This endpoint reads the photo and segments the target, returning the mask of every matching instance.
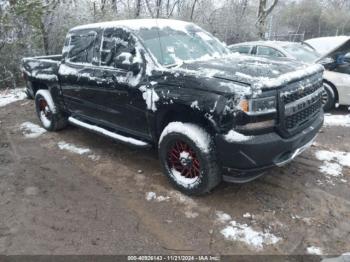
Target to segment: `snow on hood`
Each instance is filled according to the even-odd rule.
[[[224,58],[218,58],[202,61],[193,61],[189,63],[184,63],[176,69],[190,74],[190,73],[207,77],[211,77],[228,80],[251,85],[254,89],[265,89],[278,87],[293,81],[301,79],[308,76],[323,72],[323,66],[317,64],[313,65],[309,65],[285,58],[277,59],[270,59],[258,57],[253,57],[236,54],[234,54]]]

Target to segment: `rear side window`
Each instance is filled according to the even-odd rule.
[[[133,36],[128,32],[123,29],[119,28],[109,28],[104,31],[101,46],[101,65],[111,67],[118,68],[118,65],[123,64],[130,64],[135,54],[135,40]]]
[[[94,47],[95,41],[97,37],[97,33],[93,31],[88,31],[90,32],[82,33],[72,34],[70,40],[68,58],[70,62],[79,63],[91,63],[94,55]]]
[[[274,48],[263,46],[258,46],[257,51],[257,55],[259,56],[276,57],[284,57],[284,55],[279,51]]]
[[[251,46],[234,46],[229,49],[233,52],[237,52],[243,54],[250,54],[250,52],[252,48]]]

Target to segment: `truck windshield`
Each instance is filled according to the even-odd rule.
[[[165,66],[181,64],[182,62],[204,59],[208,59],[217,57],[221,57],[230,53],[227,47],[214,37],[205,31],[194,25],[190,25],[180,29],[167,27],[161,28],[154,27],[150,28],[143,28],[139,29],[138,34],[145,46],[153,55],[159,63]]]

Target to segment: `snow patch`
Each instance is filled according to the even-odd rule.
[[[191,219],[195,218],[199,216],[199,213],[193,210],[197,207],[197,203],[192,200],[191,198],[184,195],[177,191],[170,191],[169,195],[167,196],[157,195],[157,193],[153,192],[148,192],[144,195],[147,201],[158,202],[168,201],[171,200],[183,205],[185,206],[181,209],[186,217],[187,218]]]
[[[271,245],[275,244],[282,239],[274,235],[267,230],[263,232],[257,231],[251,227],[246,224],[241,224],[233,220],[229,221],[231,217],[223,212],[218,211],[216,214],[217,216],[217,221],[221,223],[225,223],[227,225],[219,232],[227,239],[233,241],[238,241],[243,242],[251,247],[259,250],[263,249],[264,245]]]
[[[342,166],[337,163],[331,163],[327,161],[325,161],[325,162],[319,169],[321,172],[331,176],[337,177],[342,175]]]
[[[242,215],[244,216],[242,217],[247,218],[252,218],[253,216],[249,213],[248,212]]]
[[[168,196],[156,196],[158,195],[154,192],[147,192],[146,195],[146,200],[149,201],[153,201],[153,200],[157,202],[161,202],[169,200],[171,198]]]
[[[198,101],[196,100],[197,101],[193,101],[191,104],[191,108],[200,110],[199,106],[198,105]]]
[[[217,211],[216,213],[217,219],[217,221],[221,223],[225,223],[233,219],[232,218],[229,214],[227,214],[221,211]]]
[[[329,183],[333,185],[335,183],[331,180],[335,178],[339,178],[343,177],[343,167],[350,167],[350,153],[341,151],[334,151],[320,150],[316,152],[316,158],[324,163],[320,166],[319,170],[326,175],[327,181]]]
[[[41,135],[47,131],[43,128],[31,122],[25,122],[21,124],[20,129],[22,130],[23,134],[26,138],[36,138],[40,136]]]
[[[100,156],[99,155],[91,154],[92,155],[88,155],[88,158],[94,161],[96,161],[100,160]]]
[[[23,88],[17,88],[15,89],[6,90],[1,92],[0,93],[0,107],[3,107],[11,103],[22,100],[26,98],[25,89]]]
[[[230,130],[224,137],[227,142],[241,142],[250,140],[253,137],[249,136],[246,136],[233,130]]]
[[[307,253],[313,255],[322,255],[322,249],[318,247],[312,246],[311,246],[307,248]]]
[[[152,110],[154,113],[157,109],[156,106],[156,102],[159,101],[159,97],[155,91],[154,88],[149,88],[145,86],[142,86],[138,89],[143,93],[142,95],[144,100],[145,100],[147,107],[147,109]]]
[[[86,148],[79,147],[73,144],[68,143],[64,141],[59,141],[57,145],[62,150],[66,150],[72,153],[78,154],[81,155],[88,153],[92,152],[91,151],[90,149]]]
[[[325,126],[335,126],[350,127],[350,114],[348,115],[339,115],[325,114],[324,123]]]
[[[340,165],[350,167],[350,154],[349,152],[339,151],[333,151],[321,150],[317,152],[316,153],[317,160],[318,159],[322,161],[335,161],[339,163]]]

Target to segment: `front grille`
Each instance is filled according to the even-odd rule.
[[[309,86],[302,89],[302,88],[297,89],[295,92],[293,92],[283,95],[283,102],[284,104],[288,104],[292,102],[296,101],[304,97],[313,93],[320,87],[318,84],[313,84],[315,85],[309,85]]]
[[[282,109],[280,113],[280,127],[279,129],[282,136],[287,137],[294,135],[307,125],[308,122],[314,118],[317,113],[321,110],[322,104],[321,100],[322,82],[322,75],[316,75],[300,81],[291,84],[284,88],[280,93],[280,105]]]
[[[300,81],[289,84],[286,88],[283,89],[281,93],[282,101],[284,104],[288,104],[298,100],[306,96],[311,94],[321,87],[322,87],[322,74],[316,74],[306,79],[300,80]]]
[[[285,125],[288,130],[294,129],[298,127],[309,120],[315,113],[319,111],[322,105],[321,100],[318,100],[318,101],[309,107],[293,115],[286,117],[285,121]]]

